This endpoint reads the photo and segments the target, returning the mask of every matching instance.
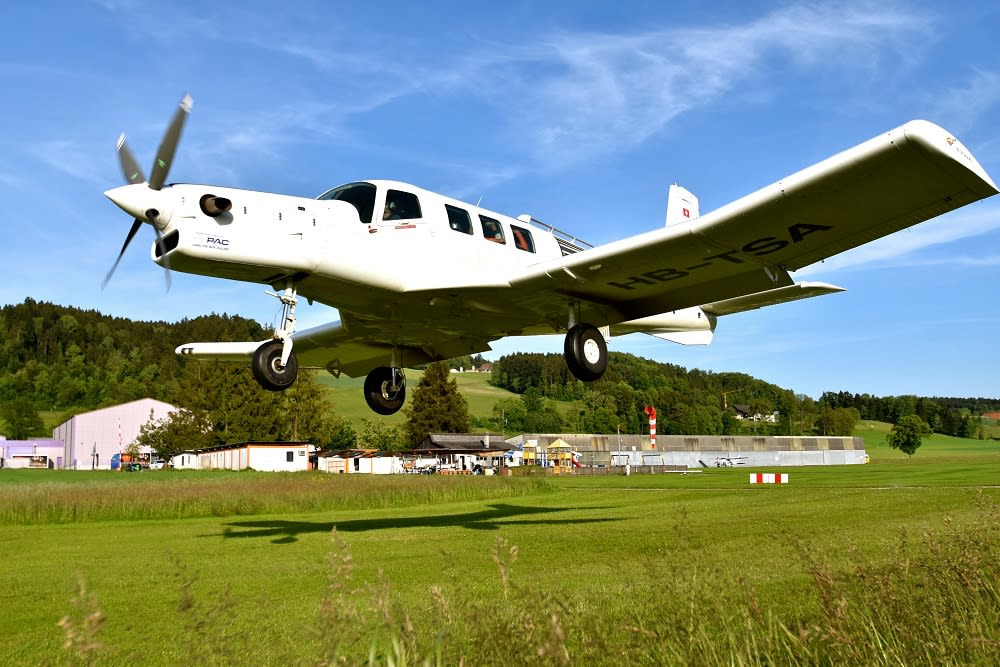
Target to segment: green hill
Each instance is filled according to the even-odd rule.
[[[319,383],[326,387],[330,394],[330,400],[338,416],[349,420],[356,430],[360,428],[363,419],[372,419],[377,417],[368,407],[364,399],[363,392],[364,378],[350,378],[343,376],[336,378],[324,372],[316,374]],[[519,395],[509,391],[495,387],[489,384],[490,375],[485,373],[456,373],[452,375],[456,380],[460,390],[468,402],[470,416],[477,419],[491,417],[494,404],[498,401],[506,399],[518,399]],[[422,371],[408,369],[406,373],[408,393],[414,391],[422,376]],[[378,418],[388,424],[401,425],[405,419],[405,406],[403,411],[391,416]]]

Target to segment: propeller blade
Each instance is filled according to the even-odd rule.
[[[117,152],[121,168],[126,180],[129,184],[140,183],[147,180],[142,170],[128,146],[126,142],[125,134],[121,133],[117,143]]]
[[[165,182],[168,173],[188,114],[193,104],[191,96],[186,94],[174,115],[159,147],[149,182],[149,187],[154,190],[160,190]]]
[[[155,220],[153,225],[157,238],[156,243],[157,255],[162,258],[163,266],[165,271],[166,291],[169,292],[171,287],[171,273],[169,259],[166,254],[166,250],[163,244],[164,238],[158,226],[156,225]]]
[[[117,258],[104,279],[101,286],[103,290],[109,282],[128,246],[138,231],[141,227],[143,223],[140,219],[135,219]]]

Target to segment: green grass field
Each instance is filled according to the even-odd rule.
[[[996,664],[1000,659],[1000,547],[997,532],[1000,468],[999,443],[929,439],[912,459],[879,450],[876,424],[866,436],[875,452],[872,465],[789,469],[789,486],[750,487],[746,469],[710,469],[701,473],[557,478],[328,476],[316,473],[286,474],[164,471],[136,475],[61,471],[0,471],[0,540],[5,558],[0,575],[0,664],[553,664]]]
[[[343,376],[336,378],[326,373],[317,373],[316,377],[320,383],[328,388],[330,401],[337,415],[349,420],[356,430],[360,430],[363,419],[371,419],[375,416],[364,401],[363,392],[364,378],[350,378]],[[492,415],[493,405],[498,401],[511,398],[518,399],[518,395],[493,386],[489,384],[490,375],[483,373],[460,373],[452,375],[468,403],[470,415],[480,417]],[[408,393],[415,391],[422,375],[422,371],[409,369],[406,372]],[[402,425],[406,419],[405,412],[401,411],[397,414],[379,419],[391,425]]]

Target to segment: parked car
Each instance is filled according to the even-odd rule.
[[[157,459],[150,462],[149,466],[150,470],[161,470],[165,467],[165,463],[162,459]]]

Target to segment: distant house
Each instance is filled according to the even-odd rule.
[[[777,423],[778,412],[768,414],[763,414],[759,412],[753,412],[750,406],[746,404],[735,404],[732,406],[736,419],[741,420],[745,419],[756,422]]]

